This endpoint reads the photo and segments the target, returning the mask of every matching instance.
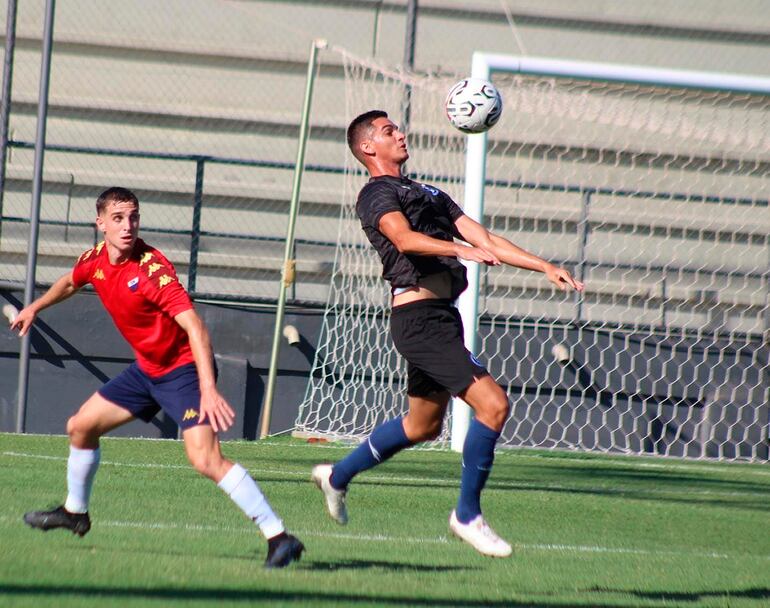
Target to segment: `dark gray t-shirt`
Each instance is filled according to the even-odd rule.
[[[379,231],[379,222],[383,215],[398,210],[404,215],[414,231],[445,241],[452,241],[453,237],[462,238],[453,223],[464,215],[463,211],[448,195],[437,188],[402,177],[381,176],[372,178],[359,193],[356,208],[363,230],[381,258],[383,265],[383,278],[391,283],[391,289],[415,286],[421,278],[443,272],[449,272],[452,279],[452,299],[456,298],[467,286],[466,268],[454,256],[426,256],[400,253],[389,239]]]

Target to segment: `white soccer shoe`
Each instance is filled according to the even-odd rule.
[[[498,536],[492,528],[487,524],[482,515],[479,515],[467,524],[462,524],[457,518],[454,509],[450,515],[449,524],[450,531],[459,538],[472,546],[481,554],[493,557],[509,557],[512,553],[512,548],[508,543]]]
[[[336,490],[331,484],[330,479],[332,472],[332,464],[319,464],[312,468],[311,479],[324,494],[327,510],[332,519],[342,526],[348,524],[348,517],[345,499],[346,499],[346,490]]]

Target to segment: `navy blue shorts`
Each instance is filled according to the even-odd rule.
[[[407,395],[418,397],[426,397],[437,392],[446,391],[455,396],[461,393],[478,378],[489,374],[485,367],[464,346],[463,325],[459,311],[446,299],[424,299],[394,307],[391,313],[391,334],[396,349],[407,360]]]
[[[135,362],[97,391],[104,398],[127,410],[135,417],[148,422],[161,410],[167,413],[182,430],[198,425],[200,397],[199,379],[195,364],[191,363],[181,366],[162,376],[154,378],[144,373]]]

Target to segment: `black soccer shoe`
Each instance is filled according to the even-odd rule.
[[[63,505],[49,511],[35,511],[29,512],[24,515],[24,522],[30,526],[45,531],[57,528],[65,528],[82,537],[90,530],[91,525],[89,516],[87,512],[82,514],[68,512]]]
[[[268,553],[264,565],[265,569],[284,568],[294,561],[299,561],[305,548],[302,542],[294,536],[290,534],[283,533],[268,540]]]

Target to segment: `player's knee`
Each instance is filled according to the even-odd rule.
[[[429,441],[434,440],[439,437],[441,433],[443,425],[441,420],[438,420],[429,425],[426,429],[423,441]]]
[[[76,414],[68,419],[66,427],[67,433],[72,443],[78,444],[91,437],[92,433],[90,426],[85,419],[77,414]]]
[[[510,412],[510,405],[506,396],[503,395],[490,401],[485,408],[484,415],[484,422],[496,431],[501,431],[505,424]]]
[[[416,437],[412,438],[416,442],[430,441],[436,439],[440,434],[443,426],[441,420],[434,421],[431,421],[424,424],[417,430]]]
[[[217,479],[219,476],[219,470],[221,467],[221,458],[218,454],[202,450],[198,450],[193,452],[188,452],[188,459],[195,470],[202,475],[211,479]]]

